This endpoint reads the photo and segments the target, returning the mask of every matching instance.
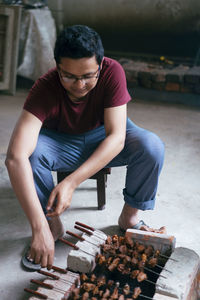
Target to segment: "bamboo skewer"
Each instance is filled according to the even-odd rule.
[[[154,274],[160,276],[158,277],[162,277],[166,279],[166,277],[148,268],[144,266],[143,268],[148,271]]]
[[[68,245],[76,250],[80,250],[85,253],[94,257],[96,257],[96,255],[86,251],[86,250],[83,249],[70,242],[63,238],[59,238],[59,240]]]
[[[140,297],[140,296],[146,298],[147,299],[151,299],[151,300],[155,299],[148,296],[141,294],[137,296]]]
[[[175,259],[167,256],[160,253],[159,252],[159,256],[161,256],[168,259],[172,260],[176,262],[177,262],[179,261]]]
[[[61,268],[60,268],[56,266],[52,266],[52,268],[53,270],[63,274],[67,274],[68,270]]]
[[[164,267],[161,266],[157,264],[155,264],[155,266],[161,268],[161,269],[166,271],[170,273],[172,273],[172,272]],[[161,276],[161,275],[160,274],[160,276]]]
[[[92,231],[93,232],[97,231],[95,232],[99,233],[99,236],[100,234],[103,238],[104,234],[106,237],[106,234],[105,234],[101,231],[92,227],[87,225],[83,223],[81,223],[77,221],[76,220],[75,224],[85,228]]]
[[[104,243],[105,241],[105,239],[101,236],[95,233],[95,231],[89,231],[89,230],[84,228],[80,226],[75,225],[74,228],[75,228],[81,231],[86,233],[91,236],[92,235],[98,238],[99,239],[101,239]],[[76,222],[77,225],[77,223],[81,224],[83,223]]]
[[[90,241],[89,241],[81,236],[69,231],[66,231],[66,233],[74,237],[75,237],[81,241],[85,241],[97,247],[97,244],[93,243]]]
[[[48,272],[41,270],[36,271],[41,274],[52,278],[52,279],[59,280],[63,281],[63,282],[72,284],[76,284],[76,279],[74,282],[66,279],[61,278],[61,277],[56,275],[49,272]]]
[[[153,298],[142,294],[141,293],[136,297],[143,297],[148,299],[153,300]],[[134,290],[130,290],[129,293],[130,294],[134,293]],[[123,291],[123,288],[119,288],[119,290]],[[136,298],[135,297],[135,299],[136,299]]]
[[[64,294],[68,291],[65,291],[56,287],[55,288],[52,284],[48,284],[44,282],[38,280],[32,279],[29,281],[32,283],[34,283],[42,287],[49,289],[54,290],[63,294]]]
[[[49,297],[49,296],[46,295],[33,290],[28,288],[24,288],[24,292],[25,291],[34,295],[40,298],[41,299],[45,299],[54,300],[54,299]]]

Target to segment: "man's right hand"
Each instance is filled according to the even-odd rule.
[[[51,232],[49,228],[47,227],[43,229],[42,229],[38,232],[33,232],[30,253],[29,258],[33,260],[36,264],[40,264],[42,268],[48,267],[47,268],[49,271],[52,267],[54,258],[55,246],[54,240]]]

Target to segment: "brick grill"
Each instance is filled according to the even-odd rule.
[[[149,292],[149,296],[156,300],[171,300],[175,299],[186,300],[196,300],[200,299],[200,260],[198,255],[191,249],[180,247],[175,248],[175,244],[176,240],[175,237],[166,235],[135,230],[130,229],[126,231],[126,236],[146,246],[150,245],[154,247],[155,250],[159,250],[161,254],[167,255],[170,257],[165,264],[165,270],[163,269],[160,274],[164,276],[164,277],[159,276],[156,282],[155,288],[151,289]],[[74,284],[65,283],[66,278],[74,283],[75,278],[79,277],[78,274],[70,271],[66,274],[64,274],[57,272],[52,273],[57,274],[60,278],[59,280],[49,279],[44,280],[45,283],[52,284],[55,288],[55,290],[50,290],[40,286],[37,291],[47,296],[47,299],[51,300],[60,299],[66,299],[59,290],[60,289],[67,291],[75,287]],[[28,299],[33,300],[42,299],[39,297],[33,296]],[[69,295],[66,291],[65,296]],[[146,292],[145,290],[145,295],[148,295]],[[138,298],[142,300],[142,297]]]
[[[118,60],[123,67],[125,71],[127,79],[128,85],[133,87],[138,86],[150,89],[154,89],[160,91],[164,91],[184,93],[189,93],[200,94],[200,66],[191,67],[181,64],[177,66],[168,66],[164,64],[149,63],[131,60],[131,59],[122,58]]]

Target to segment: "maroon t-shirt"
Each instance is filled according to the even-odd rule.
[[[126,80],[124,71],[121,65],[116,61],[110,58],[104,57],[101,71],[96,86],[80,101],[76,103],[71,101],[65,89],[61,83],[56,68],[50,70],[36,81],[29,93],[23,108],[41,120],[44,128],[53,129],[62,132],[73,134],[83,133],[96,128],[104,123],[104,108],[119,106],[129,102],[131,98],[127,90]]]

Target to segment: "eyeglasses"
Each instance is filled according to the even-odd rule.
[[[58,69],[58,72],[62,80],[67,83],[74,83],[80,80],[84,83],[86,84],[91,83],[92,83],[98,79],[100,74],[100,66],[99,66],[97,71],[96,72],[92,74],[79,77],[72,75],[62,75],[62,70]]]

